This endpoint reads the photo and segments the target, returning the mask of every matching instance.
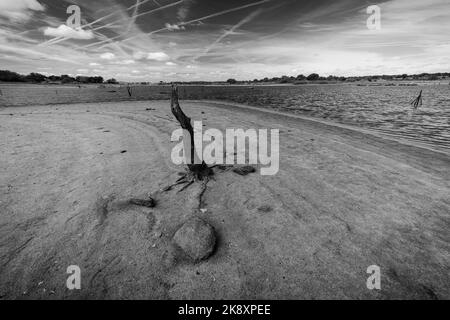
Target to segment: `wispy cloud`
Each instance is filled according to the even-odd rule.
[[[65,25],[60,25],[60,26],[56,28],[50,27],[45,28],[44,33],[44,35],[48,36],[59,37],[63,37],[69,39],[81,39],[86,40],[93,39],[94,37],[94,33],[90,30],[86,31],[82,29],[78,29],[76,30],[72,28]]]
[[[165,27],[168,31],[185,30],[185,28],[182,24],[181,26],[176,24],[165,23]]]
[[[148,60],[161,61],[166,61],[170,59],[170,58],[166,53],[162,52],[150,52],[149,54],[148,52],[147,58]]]
[[[106,60],[112,60],[116,57],[115,54],[108,52],[106,53],[104,53],[100,55],[100,58]]]
[[[25,21],[29,19],[34,11],[44,11],[45,9],[43,5],[36,0],[0,0],[0,17],[4,17],[12,21]]]
[[[178,10],[177,12],[177,16],[178,20],[182,22],[186,20],[188,17],[190,10],[191,6],[197,2],[194,0],[185,0],[183,4]]]

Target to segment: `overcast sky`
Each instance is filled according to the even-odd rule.
[[[362,0],[267,0],[263,1],[243,0],[61,0],[0,0],[0,68],[23,73],[37,72],[45,74],[98,75],[125,81],[164,81],[225,80],[229,78],[246,79],[316,73],[323,75],[345,75],[394,74],[450,71],[450,0],[392,0],[373,2]],[[381,30],[368,30],[366,22],[368,18],[367,7],[376,4],[381,8]],[[66,26],[67,9],[71,4],[81,7],[81,30]]]

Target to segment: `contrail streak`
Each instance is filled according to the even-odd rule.
[[[261,1],[260,1],[241,6],[219,12],[199,18],[177,24],[179,26],[189,25],[190,24],[208,19],[226,14],[244,9],[255,6],[272,1],[273,0],[263,0]],[[168,26],[145,34],[146,36],[150,35],[164,31],[169,30]],[[101,41],[99,42],[90,44],[81,48],[85,49],[93,46],[105,43],[105,41]],[[141,36],[143,35],[136,35],[117,42],[121,42],[128,41],[137,37]],[[109,39],[114,40],[120,38],[120,36],[117,36]]]
[[[236,30],[245,24],[249,22],[259,15],[262,11],[261,9],[258,9],[246,17],[235,25],[230,29],[225,32],[218,38],[200,54],[194,57],[192,61],[196,61],[199,58],[205,55],[211,50],[219,43],[225,38],[231,34],[233,34],[235,30]]]
[[[129,54],[128,54],[123,50],[121,46],[117,45],[114,41],[108,40],[110,39],[106,36],[98,32],[95,32],[95,33],[100,39],[104,39],[106,41],[110,42],[110,44],[114,46],[123,56],[129,56]]]
[[[140,0],[136,0],[136,5],[133,12],[131,19],[128,25],[126,33],[129,33],[133,24],[134,24],[137,18],[138,10],[139,10]]]

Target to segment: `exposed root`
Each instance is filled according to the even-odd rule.
[[[217,164],[215,165],[214,165],[210,167],[211,169],[216,168],[217,168],[222,171],[227,171],[234,168],[234,166],[232,165]]]
[[[185,182],[183,183],[187,183],[177,192],[179,193],[185,190],[195,182],[195,180],[190,180],[192,181]]]
[[[181,185],[185,185],[176,193],[179,193],[185,190],[195,182],[202,182],[202,186],[204,181],[209,181],[210,177],[212,174],[212,169],[208,168],[209,170],[208,175],[204,176],[202,176],[201,180],[198,176],[198,173],[194,172],[188,171],[184,173],[177,179],[175,183],[164,188],[162,191],[166,192],[171,190],[176,186]]]
[[[172,190],[173,188],[174,187],[178,185],[180,185],[186,183],[186,181],[177,181],[177,182],[171,185],[167,186],[162,189],[163,192],[166,192]]]
[[[207,185],[209,181],[209,179],[207,179],[203,181],[202,180],[201,189],[198,195],[197,194],[198,204],[198,209],[201,210],[203,206],[203,202],[202,199],[204,194],[205,194],[207,187]]]

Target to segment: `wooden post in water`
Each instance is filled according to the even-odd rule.
[[[422,91],[421,89],[419,96],[411,102],[412,107],[413,105],[414,110],[418,109],[417,108],[422,106]]]

